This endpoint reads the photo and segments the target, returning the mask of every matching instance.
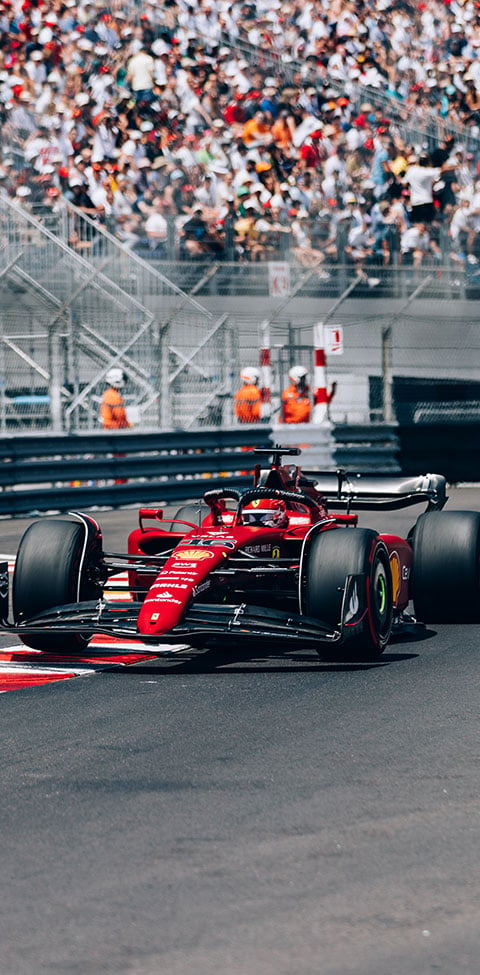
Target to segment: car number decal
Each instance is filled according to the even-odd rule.
[[[213,547],[235,549],[235,543],[233,540],[221,538],[206,538],[200,537],[198,538],[190,538],[189,543],[199,547]]]

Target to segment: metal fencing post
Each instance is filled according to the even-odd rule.
[[[395,324],[410,305],[433,279],[433,275],[429,275],[417,287],[400,308],[396,314],[382,330],[382,372],[383,394],[383,421],[389,423],[395,422],[396,418],[393,400],[393,380],[392,357],[392,331]]]

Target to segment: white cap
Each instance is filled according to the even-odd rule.
[[[240,373],[240,377],[243,381],[256,384],[259,382],[260,376],[260,371],[255,367],[248,367],[243,369]]]
[[[308,373],[307,369],[301,366],[295,366],[290,369],[288,374],[290,379],[295,383],[299,382],[303,379],[307,377]]]
[[[154,54],[158,57],[170,54],[171,49],[165,41],[161,39],[158,39],[152,44],[151,49]]]
[[[110,369],[107,373],[105,378],[107,383],[112,385],[118,387],[122,386],[124,382],[124,376],[122,370],[119,368],[115,367]]]

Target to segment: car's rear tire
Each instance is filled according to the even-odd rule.
[[[480,513],[469,511],[437,512],[425,513],[419,517],[412,535],[413,565],[411,587],[415,616],[424,623],[456,623],[475,622],[480,620]]]
[[[47,519],[31,524],[22,537],[16,559],[12,591],[12,604],[14,621],[19,623],[53,607],[95,598],[99,594],[98,586],[89,579],[89,553],[85,551],[85,527],[81,522]],[[22,643],[36,650],[70,653],[80,653],[85,650],[91,635],[85,633],[45,634],[21,635]]]
[[[318,646],[318,652],[322,657],[340,659],[373,659],[381,655],[387,644],[391,633],[393,611],[392,580],[388,552],[384,544],[373,529],[336,529],[318,534],[313,538],[307,559],[305,578],[305,614],[336,627],[340,621],[346,577],[350,575],[362,575],[365,580],[365,592],[367,617],[361,630],[342,645]]]

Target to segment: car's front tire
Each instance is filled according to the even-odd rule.
[[[99,595],[99,588],[91,579],[90,574],[92,555],[86,546],[86,529],[83,523],[64,520],[47,519],[31,524],[22,537],[16,559],[12,591],[13,618],[17,624],[53,607],[95,598]],[[47,632],[21,635],[22,642],[36,650],[70,653],[81,653],[87,645],[91,634],[79,633],[51,634]]]
[[[391,633],[393,610],[392,581],[388,552],[375,531],[368,529],[346,529],[341,528],[319,533],[313,538],[307,557],[304,606],[305,614],[335,627],[340,623],[343,597],[347,575],[361,575],[365,581],[366,617],[362,625],[343,645],[319,646],[318,651],[321,656],[338,659],[361,659],[378,657],[387,646]]]

